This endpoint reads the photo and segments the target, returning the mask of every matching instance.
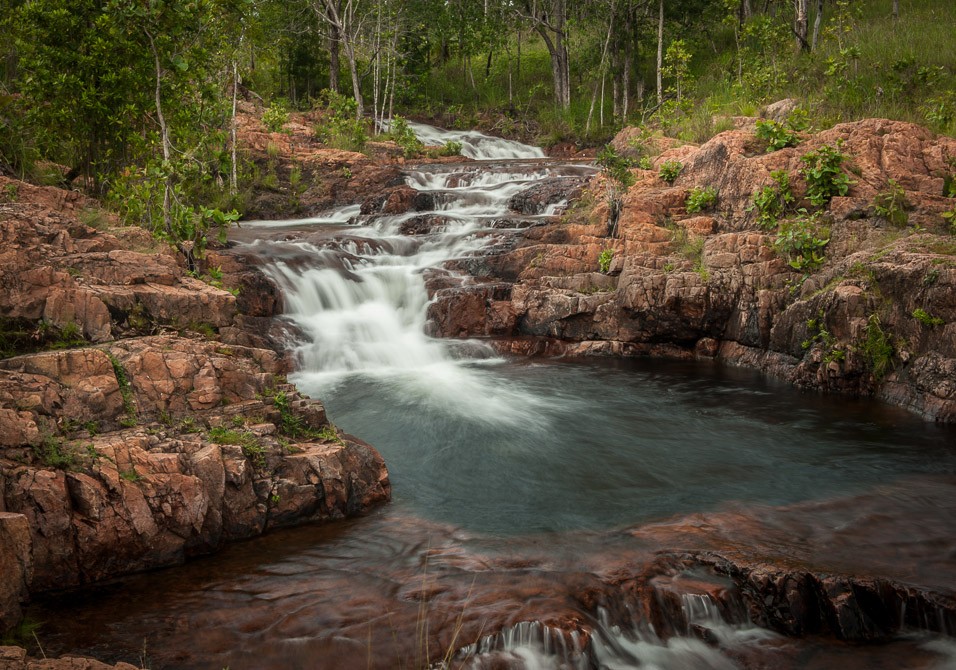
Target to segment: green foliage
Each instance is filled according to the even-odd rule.
[[[716,205],[717,197],[717,191],[712,187],[698,187],[693,188],[687,198],[686,203],[686,208],[688,213],[697,213],[711,209]]]
[[[890,336],[883,330],[880,318],[877,314],[873,314],[868,318],[864,341],[861,346],[861,351],[875,379],[879,381],[890,371],[895,350]]]
[[[899,228],[905,227],[908,221],[907,209],[909,205],[903,189],[895,180],[889,179],[887,190],[879,192],[875,197],[873,204],[875,213]]]
[[[282,132],[284,126],[289,120],[289,113],[283,101],[275,99],[263,113],[262,118],[262,122],[270,132]]]
[[[808,319],[807,324],[807,338],[801,342],[802,348],[806,350],[817,344],[821,345],[824,351],[823,362],[826,363],[843,361],[846,354],[844,348],[838,344],[836,338],[826,329],[825,314],[821,311],[816,318]]]
[[[848,192],[851,181],[842,169],[842,165],[847,156],[839,151],[839,141],[837,147],[825,145],[814,151],[810,151],[801,158],[804,165],[802,173],[807,183],[807,197],[813,205],[819,207],[825,205],[835,196],[843,196]]]
[[[799,137],[793,131],[777,121],[771,120],[758,120],[756,123],[756,138],[766,143],[767,148],[767,152],[777,151],[786,147],[795,146],[799,141]]]
[[[112,353],[106,353],[112,365],[122,398],[125,416],[120,419],[120,424],[125,427],[131,427],[137,423],[137,413],[135,405],[133,390],[127,374],[121,362]]]
[[[131,469],[123,471],[119,473],[120,478],[126,481],[134,483],[140,481],[142,477],[135,469],[133,466]]]
[[[349,98],[330,90],[323,90],[320,97],[324,108],[323,120],[315,127],[315,135],[322,142],[336,149],[359,152],[364,149],[368,138],[366,122],[362,119],[356,118],[357,104],[354,99]]]
[[[403,151],[403,155],[407,158],[411,158],[420,154],[424,148],[423,144],[414,133],[408,124],[407,120],[399,116],[395,116],[392,121],[389,128],[389,135]],[[459,143],[458,148],[460,152],[461,145]]]
[[[676,180],[683,168],[683,164],[679,161],[673,160],[667,160],[662,163],[659,169],[659,176],[665,183],[672,184]]]
[[[187,190],[191,179],[188,175],[191,169],[186,163],[175,164],[165,161],[147,163],[143,168],[125,170],[115,181],[108,200],[127,224],[144,226],[158,239],[165,241],[182,253],[190,270],[195,271],[197,260],[202,259],[211,237],[224,242],[227,229],[240,218],[236,210],[225,212],[217,208],[190,205],[192,198]],[[171,184],[170,199],[167,201],[167,189]]]
[[[912,313],[912,317],[924,325],[930,327],[942,325],[946,322],[943,319],[932,315],[922,308],[917,308]]]
[[[44,437],[40,443],[32,446],[33,454],[43,466],[50,468],[68,470],[74,469],[78,463],[78,457],[71,445],[65,442],[59,437],[51,434]]]
[[[614,250],[610,248],[606,248],[600,254],[598,260],[600,271],[605,274],[609,272],[614,255]]]
[[[636,181],[630,170],[632,163],[630,159],[619,154],[609,143],[598,153],[597,162],[602,168],[605,176],[605,199],[608,204],[609,212],[609,232],[613,237],[616,233],[616,228],[623,205],[623,197],[626,192]]]
[[[793,220],[783,222],[773,243],[774,249],[787,257],[789,265],[796,270],[806,273],[812,272],[819,268],[826,261],[823,251],[829,242],[829,229],[819,223],[819,214],[808,215],[806,210],[800,210],[800,216]]]
[[[757,224],[766,231],[776,228],[778,221],[789,209],[795,200],[790,187],[789,174],[784,170],[771,171],[771,175],[774,184],[762,187],[754,192],[752,205],[747,211],[757,210]]]

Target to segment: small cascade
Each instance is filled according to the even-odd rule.
[[[576,630],[567,631],[535,621],[525,621],[506,627],[497,634],[485,636],[476,642],[460,649],[455,656],[453,666],[479,670],[504,667],[529,670],[586,670],[592,666],[583,646],[581,633]]]
[[[546,162],[540,149],[475,133],[448,132],[418,124],[410,125],[426,144],[461,141],[464,154],[472,158],[507,162],[424,165],[408,171],[405,184],[419,192],[409,210],[399,214],[372,212],[362,215],[355,204],[312,219],[280,224],[297,229],[283,239],[251,243],[274,248],[258,252],[274,261],[264,268],[280,288],[285,299],[285,316],[302,335],[296,353],[299,368],[291,379],[312,396],[327,397],[344,379],[357,375],[375,379],[380,388],[391,388],[401,399],[415,398],[452,413],[475,414],[475,400],[491,405],[481,413],[491,421],[506,422],[535,414],[537,400],[508,390],[488,387],[486,378],[472,370],[478,361],[494,359],[492,349],[481,344],[443,341],[426,336],[426,316],[429,300],[425,271],[450,261],[478,255],[503,228],[516,228],[558,212],[559,206],[548,205],[541,214],[516,214],[509,205],[515,196],[545,179],[579,178],[595,170],[590,167]],[[446,270],[443,282],[467,282],[467,277]]]
[[[431,146],[439,146],[449,142],[457,142],[461,144],[461,155],[477,160],[493,160],[535,158],[544,158],[545,154],[541,149],[522,144],[518,142],[493,137],[474,131],[453,131],[443,130],[423,124],[412,122],[408,122],[409,127],[424,144]]]

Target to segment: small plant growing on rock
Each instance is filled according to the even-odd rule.
[[[32,446],[32,451],[41,464],[49,468],[55,469],[72,470],[77,464],[77,455],[71,445],[54,435],[46,435],[41,442]]]
[[[801,215],[797,219],[783,223],[773,244],[774,248],[780,253],[786,255],[789,265],[796,270],[807,273],[811,272],[819,268],[826,261],[823,251],[829,242],[829,228],[819,225],[818,214],[808,215],[806,210],[800,210]]]
[[[956,176],[950,174],[947,178],[944,184],[944,194],[950,198],[956,198]],[[941,216],[950,226],[951,232],[956,233],[956,204],[949,210],[942,212]]]
[[[925,326],[932,327],[942,325],[946,322],[943,319],[932,315],[922,308],[917,308],[912,313],[912,317]]]
[[[873,204],[875,213],[897,227],[901,228],[906,226],[908,219],[907,209],[910,205],[903,189],[895,180],[889,179],[887,190],[879,192],[875,197]]]
[[[843,196],[848,192],[851,181],[842,169],[842,165],[847,156],[840,151],[838,142],[837,146],[825,145],[814,151],[810,151],[801,158],[804,165],[802,172],[807,182],[807,197],[814,206],[820,207],[826,205],[835,195]]]
[[[659,177],[665,182],[672,185],[683,169],[683,164],[679,161],[673,160],[669,160],[662,163],[659,169]]]
[[[609,271],[614,255],[614,250],[610,248],[606,248],[600,254],[598,260],[600,271],[606,275]]]
[[[715,206],[717,199],[717,191],[712,187],[698,187],[693,188],[688,197],[686,203],[686,208],[688,213],[697,213],[709,210]]]
[[[407,120],[399,116],[393,118],[389,128],[389,134],[392,139],[403,151],[404,158],[410,158],[419,155],[423,149],[423,144],[414,133],[408,124]]]
[[[874,313],[868,319],[865,337],[861,347],[861,351],[872,373],[877,380],[882,379],[889,371],[892,366],[892,360],[894,353],[894,348],[891,338],[883,329],[879,316]]]
[[[262,121],[269,132],[281,132],[284,125],[289,121],[289,113],[282,101],[278,100],[272,102],[268,108],[263,112]]]
[[[757,210],[757,225],[766,230],[771,230],[776,227],[779,219],[788,211],[794,200],[790,185],[789,174],[784,170],[771,171],[771,175],[774,184],[762,187],[753,193],[753,204],[747,211]]]
[[[758,120],[756,123],[756,138],[766,143],[766,150],[768,153],[782,149],[786,147],[794,146],[800,141],[795,132],[778,122],[773,120]]]
[[[635,177],[630,171],[632,164],[631,160],[617,153],[611,145],[606,145],[597,155],[597,162],[603,169],[605,177],[605,199],[608,204],[609,212],[609,232],[611,236],[615,235],[618,222],[623,205],[623,196],[635,182]]]
[[[438,155],[447,157],[452,156],[457,156],[461,155],[462,147],[462,143],[455,141],[448,141],[438,150]]]

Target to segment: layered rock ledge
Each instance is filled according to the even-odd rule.
[[[942,215],[956,203],[945,191],[956,170],[956,138],[938,137],[914,124],[876,119],[844,124],[802,139],[797,146],[767,153],[756,139],[752,118],[700,145],[671,146],[653,160],[653,170],[631,169],[637,183],[622,196],[618,223],[611,221],[604,178],[596,177],[585,194],[559,221],[521,231],[518,238],[492,247],[483,257],[462,260],[455,267],[477,277],[478,283],[463,288],[432,282],[431,332],[445,337],[492,337],[504,352],[555,355],[647,355],[712,358],[759,369],[805,388],[882,398],[938,421],[956,421],[956,239]],[[795,200],[785,219],[799,218],[798,206],[814,210],[807,199],[802,156],[827,144],[848,156],[841,169],[852,180],[847,195],[834,197],[814,222],[828,242],[821,267],[795,269],[774,245],[777,233],[759,225],[753,203],[756,190],[773,184],[772,171],[787,173]],[[894,223],[876,209],[877,194],[889,193],[894,182],[902,191],[906,223]],[[715,189],[716,207],[704,212],[688,212],[687,199],[695,187]],[[673,183],[664,182],[657,171],[666,161],[679,161],[684,167]],[[622,153],[633,149],[635,132],[626,128],[614,142]],[[611,256],[607,272],[600,272],[601,253]]]
[[[72,587],[151,568],[177,564],[194,555],[211,552],[227,541],[251,537],[277,527],[343,518],[389,500],[390,486],[384,462],[375,449],[329,424],[322,403],[303,397],[284,379],[288,364],[274,351],[236,343],[261,340],[239,314],[233,293],[185,274],[175,258],[140,229],[96,230],[78,220],[95,216],[104,227],[110,220],[79,194],[0,179],[14,200],[0,205],[0,340],[7,358],[0,359],[0,599],[0,630],[16,624],[28,594]],[[13,658],[14,668],[33,661]]]

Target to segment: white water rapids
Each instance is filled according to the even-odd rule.
[[[550,164],[538,148],[473,132],[450,132],[419,124],[409,124],[426,144],[462,143],[462,153],[477,162],[426,166],[408,171],[405,183],[426,195],[430,208],[392,216],[376,215],[361,217],[353,205],[310,219],[285,222],[248,222],[243,225],[327,227],[328,235],[318,243],[300,240],[281,241],[294,260],[278,260],[265,269],[282,289],[287,316],[304,336],[296,351],[299,364],[292,380],[311,396],[324,397],[345,380],[360,375],[392,387],[398,395],[425,403],[440,411],[506,424],[525,422],[538,413],[540,401],[529,394],[502,387],[474,368],[494,360],[491,350],[477,343],[445,342],[425,335],[428,294],[423,273],[453,259],[475,255],[515,219],[539,218],[557,212],[561,205],[551,205],[537,217],[523,217],[508,209],[511,198],[539,180],[587,174],[593,167]],[[421,220],[429,229],[424,235],[402,235],[402,225]],[[294,261],[309,257],[309,264]]]

